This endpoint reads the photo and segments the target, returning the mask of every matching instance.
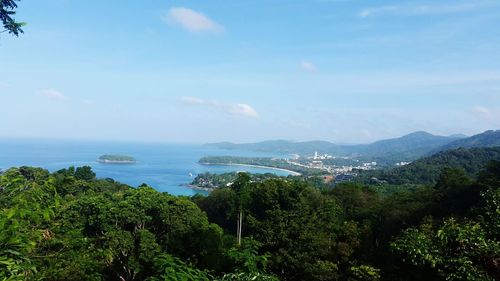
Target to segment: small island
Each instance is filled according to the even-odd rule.
[[[136,159],[133,157],[125,155],[115,155],[107,154],[99,157],[97,161],[101,163],[110,164],[134,164],[136,163]]]

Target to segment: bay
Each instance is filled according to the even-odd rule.
[[[136,187],[144,182],[161,192],[167,192],[174,195],[193,195],[197,193],[206,194],[206,192],[192,189],[184,185],[190,183],[197,174],[206,172],[217,173],[244,171],[252,173],[272,173],[284,176],[290,174],[285,171],[261,168],[240,166],[208,165],[202,165],[197,162],[203,156],[238,156],[261,157],[278,157],[283,155],[274,155],[267,153],[259,153],[246,151],[222,150],[194,144],[166,144],[114,142],[52,140],[16,139],[0,139],[0,169],[4,170],[12,167],[27,166],[42,167],[52,172],[71,166],[77,167],[86,165],[91,166],[98,178],[111,178],[117,181]],[[130,155],[137,159],[137,164],[103,164],[96,161],[98,157],[104,154],[117,154]]]

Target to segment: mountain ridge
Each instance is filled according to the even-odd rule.
[[[433,155],[421,158],[407,165],[399,167],[362,172],[358,180],[362,182],[368,183],[374,178],[393,184],[399,185],[404,184],[435,184],[438,180],[442,170],[446,168],[459,169],[463,170],[468,176],[474,176],[484,169],[490,161],[500,161],[500,145],[493,147],[483,147],[459,148],[441,151]]]
[[[500,146],[500,130],[487,130],[485,132],[471,136],[472,137],[457,140],[447,144],[440,148],[440,151],[459,148],[487,147],[491,147]]]
[[[366,144],[343,145],[330,142],[317,140],[309,141],[296,142],[284,140],[270,140],[254,143],[246,143],[238,144],[229,142],[225,142],[206,144],[208,146],[231,150],[245,150],[262,152],[285,153],[292,154],[311,155],[316,152],[323,154],[327,153],[337,156],[346,156],[369,159],[371,160],[394,163],[401,161],[409,161],[417,159],[447,144],[461,139],[460,135],[444,136],[434,135],[424,131],[417,131],[397,138],[385,139]]]

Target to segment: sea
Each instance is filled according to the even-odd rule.
[[[207,195],[206,191],[192,189],[187,186],[197,174],[208,172],[213,173],[219,173],[245,171],[251,173],[272,173],[282,176],[290,174],[285,171],[253,167],[216,165],[202,165],[197,162],[203,156],[237,156],[260,157],[281,157],[285,155],[232,150],[223,150],[203,145],[191,144],[168,144],[84,141],[17,139],[0,139],[0,170],[5,170],[11,167],[30,166],[44,168],[52,172],[72,166],[91,166],[98,178],[111,178],[117,181],[136,187],[144,183],[149,185],[161,192],[167,192],[173,195],[180,195],[191,196],[199,193]],[[102,154],[117,154],[133,156],[138,161],[134,164],[104,164],[96,161]]]

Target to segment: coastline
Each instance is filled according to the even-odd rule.
[[[202,187],[190,184],[184,184],[180,186],[184,186],[194,190],[204,191],[206,192],[210,192],[214,190],[215,189],[211,188]]]
[[[301,173],[294,171],[282,168],[273,167],[269,166],[255,165],[250,164],[246,164],[226,163],[214,163],[204,162],[199,164],[206,165],[212,165],[231,166],[245,166],[250,167],[267,169],[283,171],[290,173],[290,175],[294,176],[298,176],[302,175]]]

